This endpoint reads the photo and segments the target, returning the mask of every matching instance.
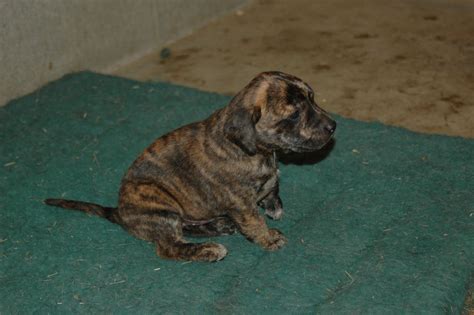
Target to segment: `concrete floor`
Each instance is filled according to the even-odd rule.
[[[367,121],[378,121],[422,132],[464,136],[474,138],[474,2],[470,0],[424,0],[404,1],[372,0],[349,1],[339,0],[258,0],[232,14],[219,19],[195,32],[191,35],[169,45],[170,55],[166,59],[157,51],[117,70],[114,74],[140,80],[164,80],[209,91],[234,94],[259,72],[266,70],[280,70],[294,74],[307,81],[317,92],[317,100],[323,108],[341,115]]]

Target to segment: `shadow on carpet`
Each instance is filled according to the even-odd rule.
[[[239,235],[216,238],[230,250],[225,260],[214,264],[164,261],[155,256],[154,245],[133,238],[119,227],[99,218],[72,211],[44,206],[41,201],[46,197],[64,197],[115,206],[120,179],[131,162],[155,138],[181,125],[204,118],[229,101],[229,97],[163,83],[143,83],[85,72],[67,76],[0,109],[0,313],[66,313],[70,312],[145,313],[394,313],[460,313],[473,270],[474,252],[474,141],[452,137],[423,135],[376,123],[364,123],[338,117],[337,141],[329,155],[317,163],[281,163],[281,195],[287,212],[281,222],[267,222],[270,226],[280,228],[289,239],[289,245],[276,253],[265,252]]]

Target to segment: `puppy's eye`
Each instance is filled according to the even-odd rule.
[[[294,121],[298,120],[298,119],[300,115],[300,111],[298,110],[297,110],[291,114],[288,118],[290,120]]]

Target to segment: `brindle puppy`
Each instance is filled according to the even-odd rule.
[[[135,160],[122,180],[118,208],[109,208],[90,203],[58,199],[46,199],[45,204],[83,211],[100,216],[120,225],[134,236],[155,243],[159,257],[181,260],[204,261],[216,261],[226,257],[227,251],[223,245],[215,243],[188,243],[182,235],[201,236],[214,236],[231,234],[238,230],[250,240],[269,250],[276,250],[282,247],[287,241],[280,231],[268,228],[263,217],[259,213],[258,205],[265,209],[265,214],[274,219],[280,219],[283,213],[282,205],[278,192],[278,173],[276,152],[307,152],[320,149],[329,141],[335,130],[337,124],[314,102],[312,89],[303,81],[293,76],[279,72],[263,72],[255,78],[231,100],[229,105],[215,112],[207,119],[184,126],[159,138],[152,144]]]

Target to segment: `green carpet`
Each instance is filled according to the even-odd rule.
[[[282,230],[289,239],[289,245],[277,252],[265,252],[239,235],[217,238],[229,249],[229,255],[220,263],[184,263],[161,260],[155,254],[153,245],[133,238],[119,227],[104,220],[77,212],[44,206],[41,200],[47,197],[66,197],[114,206],[121,177],[130,163],[153,139],[183,124],[201,119],[228,102],[229,97],[163,83],[143,83],[86,72],[70,75],[0,109],[0,313],[165,313],[329,313],[422,314],[460,313],[474,268],[474,141],[452,137],[423,135],[376,123],[364,123],[338,117],[337,143],[327,158],[316,164],[281,164],[281,194],[286,211],[283,221],[267,223]]]

